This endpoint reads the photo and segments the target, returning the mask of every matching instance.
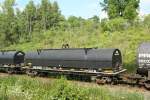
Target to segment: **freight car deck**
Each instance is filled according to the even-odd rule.
[[[24,68],[24,70],[29,70],[31,73],[34,72],[32,73],[37,72],[36,74],[41,73],[52,73],[61,74],[65,75],[63,74],[67,75],[72,74],[82,75],[95,76],[115,76],[120,74],[126,72],[126,69],[124,69],[114,72],[110,71],[112,72],[104,72],[106,71],[99,72],[88,70],[73,70],[59,69],[53,69],[49,68],[45,69],[35,68]]]
[[[60,73],[73,74],[88,75],[92,75],[97,76],[101,75],[108,76],[113,76],[118,75],[122,73],[126,72],[126,69],[123,69],[115,72],[111,71],[103,71],[99,72],[88,70],[73,70],[59,69],[53,69],[49,68],[45,69],[38,68],[34,68],[20,67],[14,67],[6,66],[2,66],[1,65],[0,70],[6,71],[5,72],[10,70],[14,71],[12,70],[22,73],[28,70],[32,71],[36,71],[40,73],[44,72],[51,73]]]

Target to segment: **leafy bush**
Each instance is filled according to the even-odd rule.
[[[122,18],[116,18],[111,20],[106,20],[102,21],[102,25],[103,31],[108,31],[112,32],[117,31],[121,31],[127,29],[129,27],[129,23],[127,22],[128,21]]]
[[[80,87],[74,85],[69,83],[65,80],[63,78],[60,80],[56,81],[56,83],[54,85],[55,88],[52,89],[52,96],[51,96],[53,100],[87,100],[88,98],[88,97],[85,90]]]
[[[145,28],[149,29],[150,32],[150,14],[148,15],[144,18],[144,24]]]

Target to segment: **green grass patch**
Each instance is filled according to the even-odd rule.
[[[0,78],[0,100],[42,100],[144,100],[144,98],[142,94],[133,92],[129,92],[125,90],[111,91],[107,88],[102,86],[94,86],[94,87],[91,85],[86,86],[82,85],[82,83],[79,85],[75,84],[74,82],[70,82],[63,78],[56,80],[51,80],[43,81],[45,80],[40,80],[36,78],[33,79],[25,76],[17,77],[19,76],[9,76],[11,77],[6,77]]]

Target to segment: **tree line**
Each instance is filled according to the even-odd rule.
[[[0,17],[0,42],[2,48],[2,46],[6,46],[17,43],[22,37],[26,42],[31,41],[32,41],[32,36],[33,32],[37,32],[35,33],[40,34],[48,30],[60,30],[71,29],[79,27],[92,22],[95,22],[95,26],[99,21],[99,18],[96,16],[93,17],[88,20],[86,20],[83,18],[79,17],[71,16],[68,18],[67,19],[62,15],[58,5],[56,1],[52,2],[51,2],[48,0],[41,0],[41,3],[37,5],[34,4],[33,0],[30,0],[23,10],[20,10],[20,9],[16,7],[16,1],[14,0],[6,0],[1,4]]]
[[[35,5],[33,1],[31,0],[29,2],[23,10],[18,9],[20,8],[15,8],[15,0],[5,0],[1,6],[0,17],[0,39],[3,40],[4,44],[8,44],[6,45],[12,44],[17,42],[19,37],[20,38],[23,37],[28,39],[32,38],[32,35],[31,35],[33,31],[37,31],[38,32],[44,30],[44,31],[53,27],[55,27],[59,26],[59,22],[64,19],[59,9],[57,2],[52,2],[54,3],[49,2],[49,0],[41,0],[41,2],[39,5]]]
[[[41,0],[41,3],[37,5],[34,4],[33,0],[30,0],[28,4],[26,5],[24,9],[20,10],[20,9],[16,7],[16,1],[14,0],[6,0],[1,4],[0,9],[0,42],[1,46],[6,46],[20,42],[18,41],[23,38],[25,42],[29,42],[32,41],[33,33],[40,34],[42,34],[48,30],[60,30],[64,31],[80,29],[83,30],[83,26],[87,30],[91,32],[91,34],[94,29],[98,29],[104,31],[110,31],[110,32],[118,30],[123,30],[133,24],[136,19],[138,19],[139,7],[140,0],[103,0],[100,4],[103,8],[102,10],[106,12],[108,16],[109,17],[101,20],[100,20],[98,16],[93,16],[92,18],[86,19],[79,17],[71,16],[68,18],[66,18],[62,15],[58,5],[56,1],[52,2],[48,0]]]

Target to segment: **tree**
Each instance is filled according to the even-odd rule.
[[[145,17],[143,22],[144,24],[144,28],[147,28],[149,31],[150,33],[150,14],[146,16]]]
[[[91,28],[90,27],[94,29],[95,29],[99,28],[100,22],[99,24],[100,20],[99,17],[95,15],[95,16],[92,17],[87,20],[86,25],[88,28],[89,26],[88,30],[89,29]]]
[[[72,28],[76,27],[80,27],[80,22],[81,22],[78,17],[72,16],[71,15],[68,19],[69,26]]]
[[[41,3],[39,11],[40,11],[41,21],[42,25],[42,29],[45,30],[55,27],[57,27],[58,26],[60,21],[65,19],[61,16],[60,10],[59,12],[59,7],[57,3],[57,2],[52,3],[50,2],[48,1],[50,0],[42,0]]]
[[[34,24],[36,12],[36,8],[33,1],[32,0],[28,3],[30,4],[27,4],[27,5],[24,12],[25,13],[26,23],[26,27],[28,34],[29,32],[29,36],[31,39],[31,34],[33,31]]]
[[[100,21],[99,17],[95,15],[96,16],[94,16],[91,18],[89,19],[92,20],[96,23],[98,23]]]
[[[103,2],[100,2],[100,4],[102,7],[102,11],[103,11],[107,12],[108,10],[108,0],[103,0]]]
[[[136,18],[138,14],[138,11],[137,11],[139,7],[139,4],[140,0],[105,0],[99,4],[104,8],[102,10],[107,12],[108,15],[110,19],[112,19],[118,17],[122,17],[126,19],[132,20]]]
[[[5,37],[6,37],[4,33],[4,24],[5,26],[4,21],[4,16],[5,18],[4,14],[0,13],[0,44],[1,44],[0,48],[4,47],[5,45],[4,46],[5,42]]]
[[[18,34],[17,30],[18,32],[16,21],[16,19],[13,7],[15,4],[15,0],[5,0],[3,5],[2,6],[2,15],[1,22],[2,20],[1,26],[1,30],[0,28],[1,32],[5,35],[2,36],[5,36],[6,44],[10,44],[10,43],[12,44],[16,42],[17,40],[17,32]]]
[[[129,4],[125,7],[124,13],[123,11],[124,18],[129,20],[130,21],[131,21],[136,18],[138,14],[137,10],[139,6],[139,0],[131,0],[127,3]]]
[[[22,13],[17,7],[16,12],[16,22],[18,30],[18,35],[19,39],[22,38],[26,38],[27,37],[29,32],[27,28],[28,27],[27,24],[26,15],[24,11]]]
[[[43,27],[44,30],[47,30],[48,26],[47,23],[48,25],[48,15],[50,12],[49,13],[48,9],[49,11],[48,6],[52,6],[50,5],[48,0],[42,0],[41,3],[41,9],[40,7],[41,11],[41,17],[42,19],[41,20]]]
[[[59,7],[56,1],[52,3],[48,0],[41,0],[41,2],[40,4],[36,6],[33,1],[34,0],[30,0],[28,4],[26,5],[25,9],[21,10],[17,8],[15,10],[15,0],[6,0],[1,4],[0,15],[0,44],[2,40],[4,42],[5,42],[4,44],[8,45],[13,44],[17,42],[23,42],[24,40],[27,41],[29,40],[30,41],[33,35],[34,32],[39,33],[43,30],[45,30],[45,31],[51,28],[55,29],[60,27],[64,27],[65,29],[66,23],[64,16],[62,16],[60,10],[59,12]]]
[[[56,1],[52,4],[52,14],[51,23],[51,27],[57,27],[58,26],[60,21],[64,20],[65,19],[61,16],[61,12],[59,11],[59,7]]]

